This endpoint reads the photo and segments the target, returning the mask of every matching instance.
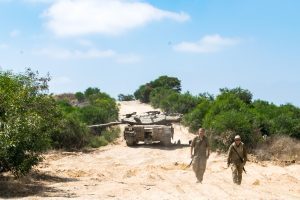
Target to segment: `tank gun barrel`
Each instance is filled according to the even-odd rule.
[[[125,124],[122,122],[111,122],[103,124],[92,125],[88,126],[89,128],[100,127],[107,127],[121,124]]]

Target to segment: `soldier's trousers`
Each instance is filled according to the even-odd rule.
[[[232,169],[232,173],[233,181],[234,183],[240,185],[242,180],[243,166],[243,164],[232,164],[231,169]]]
[[[194,171],[198,181],[202,182],[204,173],[206,168],[206,163],[207,159],[205,157],[201,158],[196,156],[194,159],[193,164],[193,169]]]

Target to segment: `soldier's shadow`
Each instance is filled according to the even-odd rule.
[[[166,146],[163,144],[159,142],[154,142],[150,144],[146,144],[143,142],[139,142],[139,143],[132,146],[130,146],[128,147],[135,148],[148,148],[153,149],[170,150],[174,150],[184,148],[190,147],[190,145],[188,144],[177,144],[173,143],[167,146]]]
[[[47,184],[65,182],[72,182],[78,179],[61,177],[38,172],[32,172],[25,177],[18,179],[15,178],[11,175],[0,175],[0,198],[22,198],[31,196],[50,197],[67,197],[65,198],[75,197],[75,193],[70,193],[66,191],[57,189],[53,187],[47,186]]]

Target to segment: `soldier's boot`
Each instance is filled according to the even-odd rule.
[[[202,183],[203,177],[203,175],[198,172],[196,175],[197,181],[197,183]]]

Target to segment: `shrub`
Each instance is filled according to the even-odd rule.
[[[262,100],[258,100],[253,102],[252,106],[251,111],[255,116],[254,123],[259,129],[263,135],[265,134],[270,136],[275,134],[278,135],[286,135],[300,139],[300,109],[290,104],[283,105],[279,106],[274,105]]]
[[[46,94],[48,86],[49,77],[39,77],[38,72],[32,72],[29,68],[25,73],[16,75],[10,72],[0,72],[0,164],[17,176],[23,175],[30,171],[31,167],[38,164],[41,159],[40,154],[48,148],[50,147],[50,136],[53,132],[53,128],[58,125],[60,115],[54,99]]]
[[[111,128],[111,129],[103,131],[101,134],[108,142],[111,142],[116,141],[114,140],[120,137],[120,128]]]
[[[258,138],[261,138],[261,134],[257,130],[254,123],[255,119],[255,115],[250,111],[249,105],[242,100],[239,96],[234,93],[230,92],[224,92],[217,96],[216,100],[212,103],[210,108],[205,117],[203,122],[203,126],[211,130],[211,134],[210,137],[212,145],[223,150],[227,150],[228,147],[233,140],[234,135],[241,134],[242,139],[247,145],[247,147],[253,148],[256,144]]]
[[[216,146],[226,151],[228,147],[233,140],[234,135],[240,135],[245,143],[250,147],[254,147],[258,137],[254,134],[251,122],[251,117],[245,113],[240,112],[232,110],[230,111],[223,112],[215,116],[213,120],[208,123],[204,120],[204,127],[208,128],[208,129],[212,130],[213,135],[210,136],[212,143],[217,143],[213,145]]]
[[[220,89],[221,94],[219,95],[228,94],[232,94],[239,98],[242,101],[247,104],[251,104],[252,100],[252,96],[253,96],[251,92],[249,90],[243,89],[239,87],[232,89],[224,88]]]
[[[85,95],[81,92],[77,92],[76,91],[75,96],[79,103],[81,103],[85,101]]]
[[[83,147],[88,143],[89,131],[88,127],[80,120],[76,114],[66,114],[60,121],[60,123],[56,130],[56,132],[52,134],[52,144],[54,148],[60,148],[68,150],[79,149]]]
[[[144,103],[149,103],[150,101],[150,97],[153,90],[157,88],[163,88],[169,90],[171,90],[177,93],[180,93],[181,89],[181,81],[175,77],[161,76],[155,80],[140,86],[139,89],[134,92],[134,97]]]
[[[87,145],[91,146],[96,146],[101,143],[101,145],[105,144],[104,140],[107,140],[104,138],[95,137],[93,134],[100,134],[103,130],[103,128],[95,128],[91,130],[87,128],[87,123],[88,125],[104,123],[111,121],[115,121],[118,117],[118,108],[114,99],[107,94],[102,92],[97,88],[89,88],[84,92],[84,96],[85,102],[80,103],[80,107],[74,106],[69,102],[65,100],[61,100],[57,102],[61,111],[63,115],[56,133],[52,135],[53,145],[56,148],[63,148],[69,150],[76,149],[80,149]],[[91,141],[94,143],[91,145]],[[79,94],[80,92],[75,93]],[[95,140],[91,138],[95,138]]]
[[[203,127],[203,121],[206,115],[210,109],[211,105],[212,105],[212,101],[205,99],[203,99],[193,110],[185,115],[184,114],[183,123],[184,125],[189,127],[189,131],[194,132],[195,132],[201,127]]]
[[[104,136],[94,136],[90,141],[89,146],[93,148],[98,148],[102,146],[106,146],[108,143],[108,142],[105,138]]]
[[[173,90],[168,89],[164,88],[157,88],[152,91],[152,92],[150,96],[150,100],[151,104],[152,105],[156,108],[160,108],[164,111],[170,113],[179,113],[184,114],[190,112],[200,101],[201,100],[197,97],[193,96],[188,92],[187,92],[183,94],[178,93]]]
[[[155,88],[151,93],[150,97],[150,101],[151,105],[155,108],[160,108],[164,110],[164,111],[171,110],[167,107],[170,107],[171,103],[172,102],[167,101],[166,99],[170,96],[174,94],[178,94],[175,91],[168,89],[160,87],[161,88]]]
[[[135,99],[137,99],[144,103],[149,103],[150,99],[148,98],[150,98],[150,94],[153,89],[151,85],[149,84],[144,84],[146,85],[141,85],[138,90],[137,89],[134,93]]]
[[[133,95],[129,95],[119,94],[118,96],[118,100],[121,101],[130,101],[134,100],[134,96]]]
[[[98,88],[94,88],[90,87],[86,89],[84,93],[84,95],[87,99],[88,98],[92,95],[101,93],[100,92],[100,89]]]
[[[177,78],[175,77],[161,76],[155,80],[150,82],[150,85],[154,88],[163,88],[172,90],[178,93],[182,92],[181,91],[181,81]]]
[[[118,128],[111,128],[113,129],[103,131],[100,136],[94,136],[90,138],[89,146],[91,146],[93,148],[98,148],[102,146],[105,146],[110,143],[114,141],[120,136],[120,129]]]
[[[274,136],[268,137],[266,141],[259,143],[258,147],[255,149],[255,153],[258,159],[263,160],[271,160],[292,161],[300,161],[300,144],[299,140],[294,139],[290,137],[282,135],[276,135]]]

